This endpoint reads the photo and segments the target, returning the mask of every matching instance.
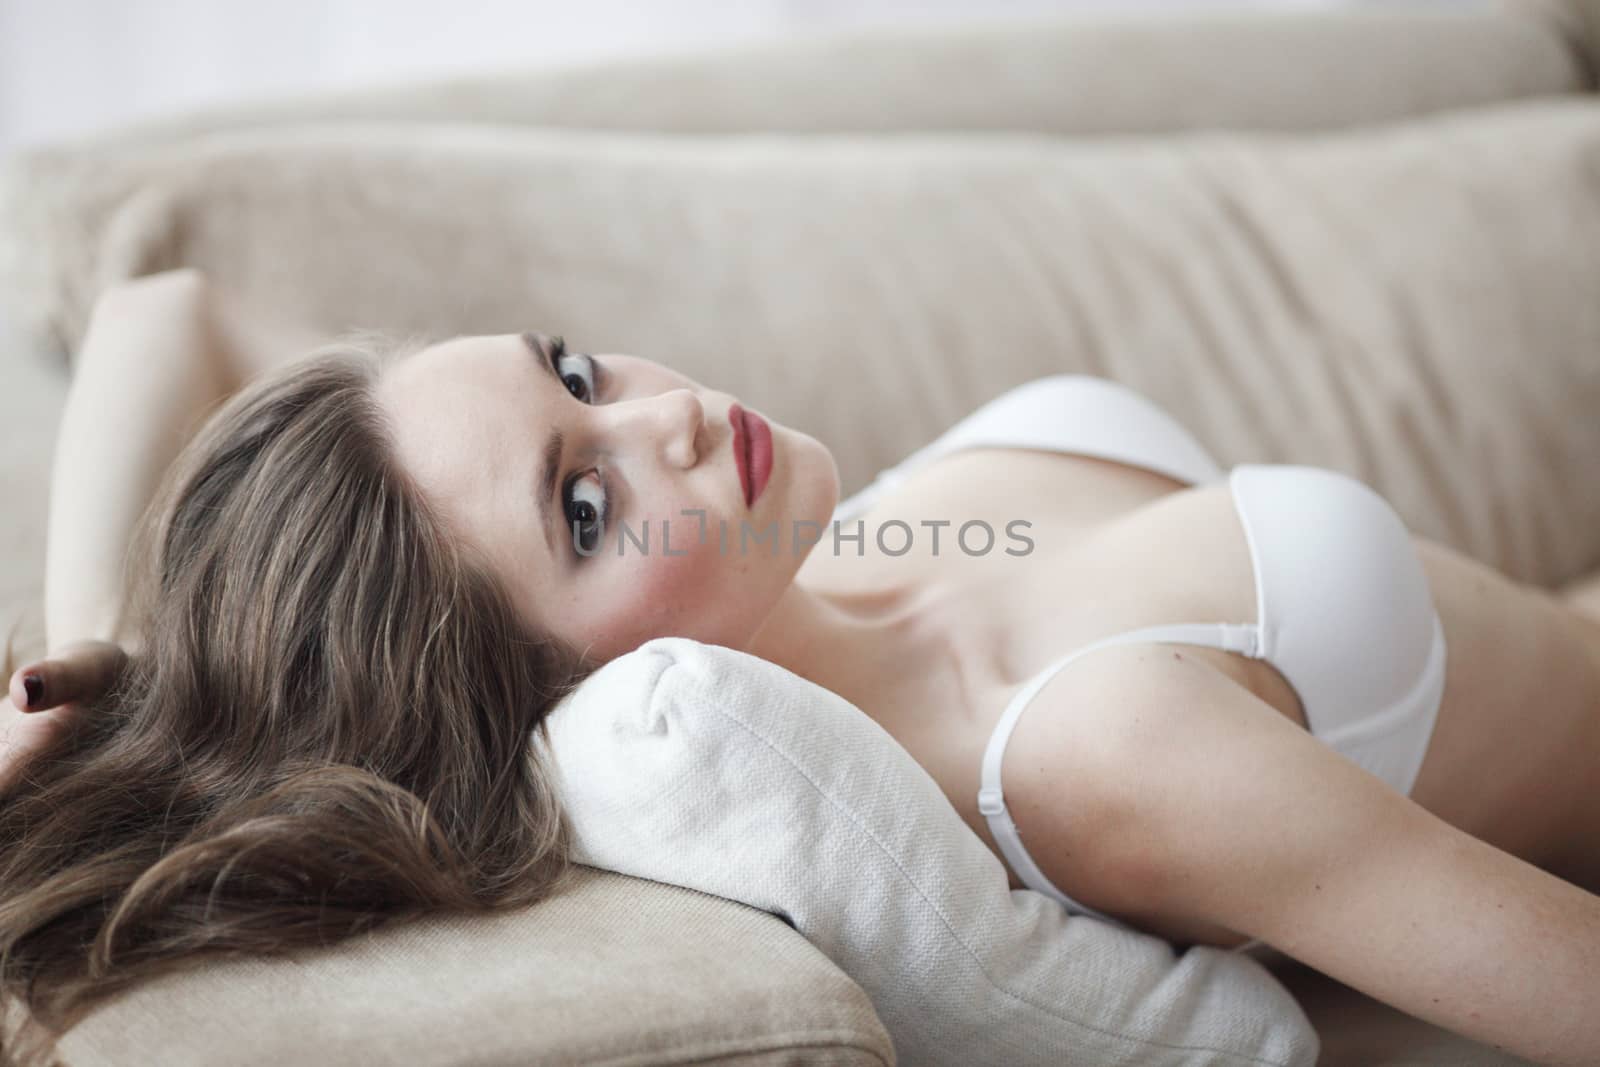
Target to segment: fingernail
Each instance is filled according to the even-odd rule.
[[[24,673],[23,680],[27,706],[31,707],[41,704],[43,700],[43,681],[38,675],[31,673]]]

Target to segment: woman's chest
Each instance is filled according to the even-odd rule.
[[[865,710],[933,776],[953,801],[976,796],[982,752],[1008,701],[1027,680],[1076,647],[1125,630],[1177,622],[1254,622],[1257,618],[1255,579],[1247,540],[1226,483],[1190,488],[1164,476],[1115,462],[1042,451],[982,448],[952,455],[923,468],[861,516],[861,555],[852,543],[836,554],[825,540],[798,578],[818,588],[854,590],[912,582],[930,588],[948,655],[903,671],[886,672]],[[1293,691],[1269,663],[1195,645],[1184,652],[1203,659],[1301,725],[1304,721]],[[974,804],[957,804],[958,810],[977,818]]]

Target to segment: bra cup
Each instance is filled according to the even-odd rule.
[[[1257,620],[1263,622],[1261,655],[1273,662],[1299,694],[1311,732],[1328,741],[1346,727],[1381,733],[1386,727],[1382,711],[1406,712],[1402,706],[1428,668],[1434,647],[1436,616],[1431,589],[1405,524],[1383,498],[1363,482],[1341,472],[1308,466],[1243,464],[1230,471],[1231,487],[1255,567]]]
[[[831,521],[844,522],[858,517],[920,467],[956,452],[982,447],[1027,448],[1106,459],[1149,470],[1191,485],[1207,485],[1225,478],[1225,471],[1192,433],[1153,401],[1121,382],[1084,374],[1057,374],[1026,382],[988,401],[933,440],[875,476],[870,483],[837,505]]]

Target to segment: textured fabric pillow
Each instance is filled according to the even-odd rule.
[[[1313,1064],[1320,1043],[1298,1004],[1257,960],[1201,945],[1178,954],[1167,941],[1066,912],[1058,903],[1030,890],[1010,891],[1003,867],[958,815],[933,779],[875,722],[843,698],[757,656],[684,638],[658,638],[605,665],[559,705],[550,718],[550,744],[574,826],[578,862],[734,899],[783,917],[866,990],[892,1038],[900,1062],[928,1067],[1063,1065]]]

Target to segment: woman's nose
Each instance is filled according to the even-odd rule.
[[[693,467],[699,460],[700,438],[705,417],[703,404],[693,389],[677,388],[651,396],[599,406],[596,410],[609,412],[614,417],[616,430],[630,440],[658,449],[665,462],[683,468]]]

